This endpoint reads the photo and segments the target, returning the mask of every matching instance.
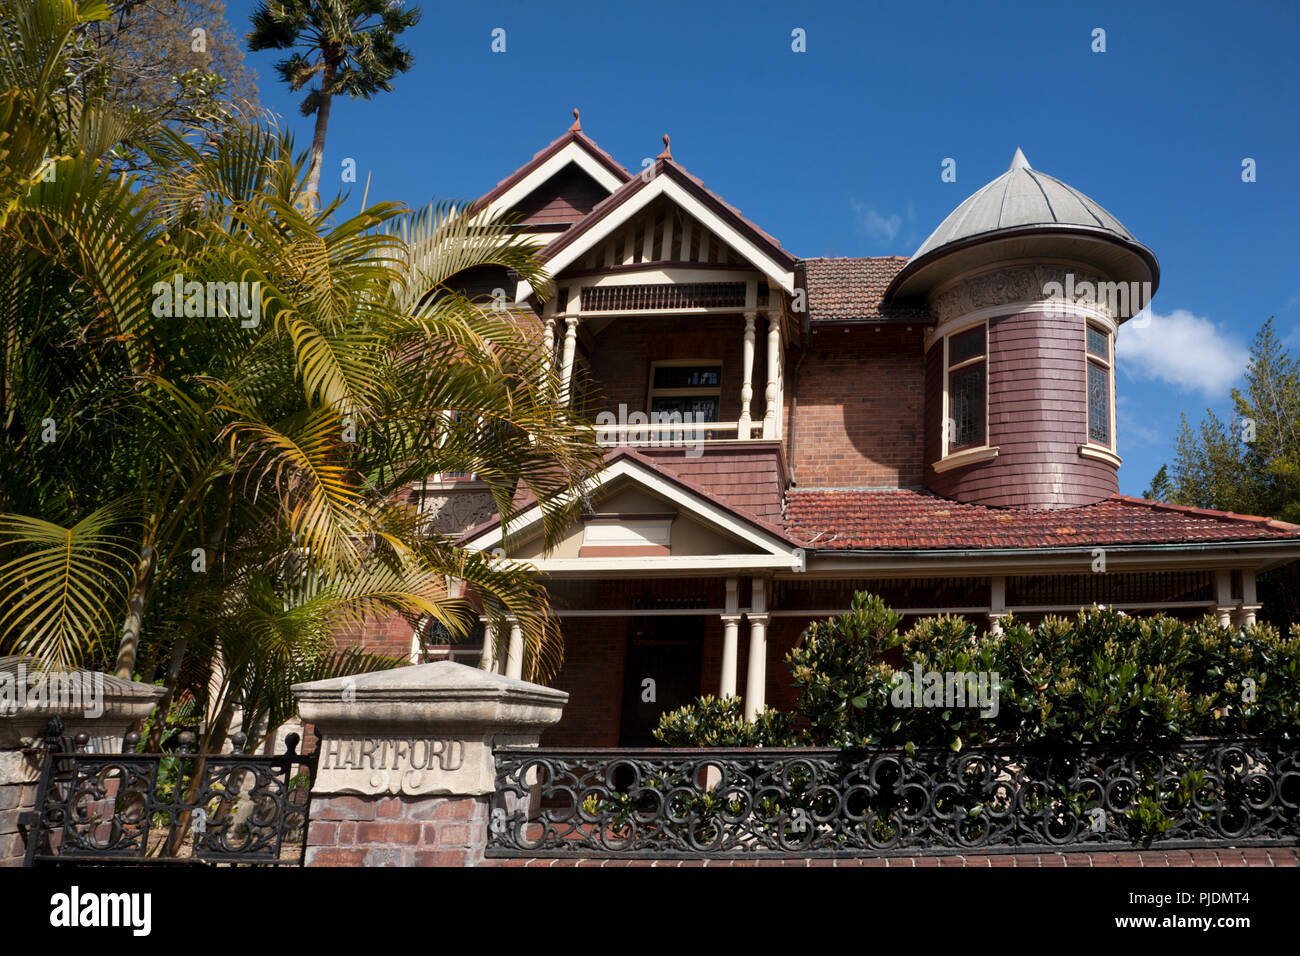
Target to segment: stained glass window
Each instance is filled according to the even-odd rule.
[[[960,449],[985,445],[987,440],[986,416],[987,370],[987,333],[985,324],[950,336],[947,341],[947,421],[943,423],[945,431],[945,454]]]
[[[1110,424],[1110,370],[1102,365],[1089,361],[1087,367],[1088,409],[1088,431],[1089,441],[1109,447],[1111,443]]]

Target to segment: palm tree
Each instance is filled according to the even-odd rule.
[[[295,93],[319,77],[319,85],[311,87],[300,108],[303,116],[316,115],[306,195],[309,202],[316,203],[327,127],[334,94],[368,99],[379,91],[392,91],[391,78],[409,69],[414,59],[408,49],[397,44],[397,35],[420,20],[419,8],[404,9],[401,0],[265,0],[259,3],[250,18],[252,29],[247,36],[250,51],[300,49],[275,65],[280,77]]]
[[[415,212],[384,202],[339,222],[339,199],[319,211],[302,204],[304,159],[288,136],[265,124],[237,126],[219,141],[197,144],[170,130],[155,130],[147,142],[155,169],[148,187],[118,176],[75,137],[45,178],[40,141],[54,141],[31,83],[13,83],[18,95],[0,102],[0,199],[11,196],[0,242],[0,651],[33,654],[50,666],[113,662],[118,674],[131,677],[186,647],[175,681],[210,715],[203,745],[219,746],[236,711],[266,733],[293,712],[292,681],[381,666],[380,660],[334,650],[338,634],[377,614],[399,613],[415,624],[433,619],[460,636],[485,612],[504,635],[507,615],[521,623],[534,679],[545,680],[560,664],[560,644],[534,570],[463,549],[429,530],[409,491],[433,472],[474,471],[487,485],[503,519],[512,518],[521,485],[542,503],[552,536],[569,513],[557,500],[577,497],[601,452],[558,395],[557,380],[528,321],[458,294],[457,275],[488,264],[512,269],[544,291],[550,286],[531,248],[507,226],[444,203]],[[30,0],[21,44],[0,44],[0,76],[59,77],[59,66],[23,72],[19,59],[61,55],[54,34],[74,31],[79,9],[69,0]],[[256,290],[261,309],[256,324],[207,303],[185,316],[158,307],[179,274],[183,283],[232,283]]]

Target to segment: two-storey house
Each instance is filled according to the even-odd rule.
[[[1255,574],[1300,556],[1300,526],[1149,501],[1118,494],[1114,346],[1120,324],[1134,319],[1159,282],[1157,258],[1100,204],[1030,165],[1018,150],[1009,169],[961,203],[911,257],[800,259],[685,169],[665,147],[651,168],[632,174],[574,126],[478,201],[538,237],[558,292],[545,303],[506,274],[480,277],[532,310],[572,400],[583,399],[608,453],[588,505],[553,549],[543,547],[539,508],[526,509],[504,537],[505,553],[539,568],[562,626],[566,663],[554,684],[571,693],[563,721],[544,741],[554,745],[643,745],[661,712],[706,693],[743,695],[746,712],[791,704],[793,692],[781,660],[811,620],[843,612],[855,590],[872,590],[906,616],[960,613],[991,629],[1008,613],[1031,618],[1099,603],[1133,612],[1217,613],[1224,623],[1250,622],[1256,611]],[[503,548],[503,530],[470,475],[437,483],[430,504],[443,530],[462,531],[466,547]],[[516,676],[529,673],[516,637],[505,656],[477,645],[446,648],[453,657]],[[410,648],[410,629],[388,630],[389,647]]]

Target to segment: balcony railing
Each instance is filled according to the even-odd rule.
[[[658,447],[685,447],[696,446],[702,443],[753,438],[754,425],[748,427],[752,434],[742,436],[740,422],[677,422],[646,424],[615,424],[591,426],[599,443],[605,446]]]

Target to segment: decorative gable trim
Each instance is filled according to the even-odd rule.
[[[557,276],[568,267],[580,262],[583,256],[646,208],[658,197],[665,196],[787,293],[794,293],[794,268],[797,261],[762,233],[672,164],[661,160],[648,183],[640,177],[635,177],[593,210],[591,214],[550,245],[542,254],[551,275]],[[517,298],[521,301],[534,291],[529,283],[520,281]]]
[[[572,163],[595,180],[603,189],[612,194],[629,180],[630,174],[597,148],[583,135],[570,132],[543,151],[475,203],[475,211],[486,209],[493,216],[504,213],[521,202]]]
[[[776,535],[758,523],[696,493],[630,456],[625,456],[615,460],[597,475],[587,490],[589,495],[627,479],[653,494],[672,502],[683,516],[689,516],[714,530],[737,539],[761,553],[673,556],[659,552],[636,557],[637,570],[660,570],[714,568],[803,570],[805,553],[793,543]],[[492,551],[501,547],[503,539],[525,535],[541,526],[542,514],[541,505],[535,504],[503,528],[498,521],[468,535],[461,543],[471,551]],[[590,557],[541,559],[529,561],[543,572],[593,570]],[[564,506],[574,503],[571,495],[562,499]],[[647,546],[663,546],[656,542],[647,542]],[[594,542],[590,546],[604,547]]]

